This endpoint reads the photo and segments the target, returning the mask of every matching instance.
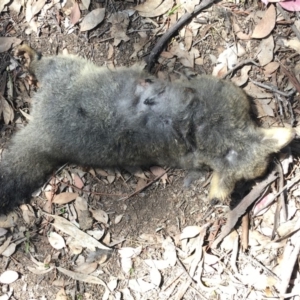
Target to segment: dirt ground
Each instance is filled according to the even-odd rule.
[[[183,185],[186,171],[170,169],[166,166],[132,170],[90,169],[83,166],[68,165],[56,172],[30,202],[9,215],[0,218],[0,299],[280,299],[300,299],[299,244],[297,237],[300,226],[298,221],[299,197],[298,187],[299,167],[299,142],[296,140],[276,158],[281,162],[283,186],[276,180],[260,199],[261,210],[249,203],[249,208],[239,211],[241,216],[231,233],[217,249],[210,249],[211,245],[228,219],[229,206],[221,204],[211,206],[207,199],[210,177],[209,171],[187,188]],[[41,0],[38,11],[36,1],[21,3],[19,10],[8,3],[0,14],[0,37],[17,39],[0,41],[0,90],[1,100],[0,113],[0,151],[8,146],[12,134],[26,126],[30,112],[30,99],[36,87],[30,85],[19,60],[14,55],[14,48],[21,42],[25,42],[45,55],[55,55],[64,51],[84,57],[100,66],[130,66],[138,62],[142,63],[162,35],[186,12],[195,8],[182,1],[162,1],[167,8],[154,9],[159,1],[147,1],[150,7],[136,9],[137,1],[93,1],[85,8],[87,1],[75,2],[68,0],[62,4]],[[234,72],[228,76],[250,94],[258,123],[265,127],[283,125],[297,127],[299,115],[299,48],[289,43],[298,33],[298,13],[287,12],[289,19],[282,14],[278,5],[271,4],[276,14],[272,24],[272,11],[261,2],[234,3],[225,1],[215,4],[202,12],[172,37],[154,67],[154,72],[159,78],[176,77],[187,68],[197,73],[222,77],[232,68]],[[280,221],[273,239],[274,217],[282,213],[274,200],[267,204],[267,195],[275,194],[288,184],[288,188],[283,194],[287,217]],[[232,196],[231,209],[257,184],[253,181],[239,185]],[[106,9],[101,23],[99,15],[87,24],[100,22],[89,29],[84,31],[85,15],[98,9]],[[77,227],[87,239],[84,246],[76,240],[76,234],[63,230],[66,226],[63,219]],[[90,242],[88,234],[110,249],[98,248],[95,252],[86,246]],[[223,53],[235,46],[235,57]],[[42,212],[58,216],[53,225],[51,217]],[[261,20],[265,22],[264,29],[258,27]],[[35,9],[32,17],[27,16]],[[256,37],[251,37],[255,29]]]

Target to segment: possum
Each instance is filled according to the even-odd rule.
[[[40,187],[56,168],[67,162],[91,167],[125,167],[163,165],[189,170],[193,175],[205,168],[211,169],[213,173],[209,195],[209,199],[223,201],[229,197],[237,181],[244,179],[249,180],[263,175],[266,171],[271,154],[286,146],[295,136],[294,130],[290,128],[277,128],[265,129],[256,126],[250,115],[250,105],[247,95],[232,83],[209,76],[199,76],[193,79],[174,82],[160,80],[138,68],[118,68],[112,71],[104,67],[99,67],[82,58],[70,55],[43,57],[27,45],[21,45],[18,50],[19,54],[26,54],[30,59],[29,70],[38,80],[40,87],[33,97],[31,114],[32,118],[26,127],[15,134],[0,163],[0,212],[8,212],[17,205],[29,199],[33,191]]]

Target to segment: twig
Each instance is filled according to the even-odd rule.
[[[271,238],[274,239],[277,229],[280,223],[280,211],[282,208],[283,215],[282,213],[283,218],[282,222],[286,222],[287,218],[287,212],[285,202],[285,198],[283,193],[282,192],[279,196],[279,201],[277,201],[277,205],[275,214],[274,215],[274,222],[273,227],[272,234]],[[281,191],[282,187],[283,189],[284,183],[283,171],[281,163],[278,161],[277,160],[276,167],[276,168],[279,174],[279,188]]]
[[[289,93],[283,92],[277,89],[273,86],[272,86],[255,81],[250,78],[249,78],[251,82],[258,86],[266,89],[283,96],[286,97],[290,97],[297,91],[293,90],[290,92]]]
[[[124,198],[119,199],[119,201],[124,201],[134,196],[151,185],[158,180],[170,170],[170,168],[167,168],[163,173],[155,178],[143,187],[127,196]]]
[[[222,79],[226,78],[226,77],[236,70],[247,64],[253,64],[259,67],[261,66],[254,60],[252,59],[248,59],[246,60],[245,60],[236,65],[236,66],[223,75],[221,78]]]
[[[211,5],[216,1],[214,0],[203,0],[196,8],[192,13],[187,13],[182,16],[177,22],[177,23],[167,30],[164,34],[158,41],[146,59],[147,65],[147,70],[150,72],[154,65],[157,58],[164,48],[172,36],[179,30],[188,22],[193,18],[199,14],[202,10]]]

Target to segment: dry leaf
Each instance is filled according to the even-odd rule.
[[[74,268],[75,271],[78,272],[86,274],[90,274],[94,272],[97,268],[98,267],[98,263],[97,262],[93,262],[89,263],[85,262],[86,263],[83,263],[79,265]]]
[[[184,39],[185,47],[186,50],[190,50],[193,42],[193,34],[192,30],[188,27],[187,28],[186,26]]]
[[[116,216],[114,223],[117,224],[119,224],[121,221],[123,217],[123,214]]]
[[[107,225],[108,223],[109,218],[107,213],[104,211],[100,209],[95,209],[97,210],[90,209],[90,211],[92,214],[94,219],[95,219],[99,222]]]
[[[14,243],[11,243],[2,253],[2,255],[6,257],[10,257],[14,252],[15,254],[16,246],[18,246]]]
[[[54,198],[52,202],[58,204],[65,204],[70,202],[74,200],[78,197],[78,193],[74,193],[64,192],[54,196]]]
[[[90,5],[90,0],[81,0],[82,3],[84,7],[88,10],[88,9]]]
[[[234,21],[233,24],[233,28],[235,33],[239,39],[243,40],[247,40],[251,38],[249,34],[246,34],[241,31],[243,30],[241,30],[239,25]]]
[[[114,14],[109,18],[109,22],[113,23],[112,24],[111,33],[114,38],[114,46],[118,46],[122,40],[126,42],[131,39],[126,35],[126,34],[129,23],[129,17],[127,13],[125,12],[119,12]]]
[[[287,39],[282,39],[282,41],[286,47],[292,48],[293,49],[298,52],[299,55],[300,51],[300,42],[299,40],[295,38],[296,39],[285,40]]]
[[[251,36],[251,38],[263,38],[269,35],[275,26],[276,22],[276,9],[274,5],[272,4],[271,4],[265,13],[261,20],[256,26]]]
[[[56,295],[55,300],[68,300],[68,296],[67,295],[64,288],[61,288]]]
[[[13,121],[14,117],[14,112],[12,108],[4,97],[0,94],[0,116],[3,115],[4,123],[7,124],[8,124]],[[0,41],[1,43],[1,39]]]
[[[5,6],[7,4],[11,1],[9,0],[0,0],[0,13],[1,13]]]
[[[258,53],[257,57],[261,66],[264,66],[271,62],[273,59],[274,54],[273,53],[275,45],[274,44],[274,40],[272,35],[271,35],[267,38],[262,40],[258,48]]]
[[[92,29],[98,25],[102,22],[105,16],[105,8],[99,8],[92,11],[85,16],[80,25],[80,30],[83,31],[87,31]]]
[[[173,6],[174,1],[172,0],[164,0],[159,6],[153,9],[149,9],[142,11],[140,10],[138,11],[140,16],[145,17],[146,17],[150,18],[159,16],[169,11]]]
[[[278,62],[272,62],[268,63],[268,64],[264,66],[264,74],[267,76],[271,75],[273,73],[277,70],[280,65]]]
[[[26,21],[29,23],[36,14],[39,13],[44,6],[47,0],[40,0],[36,1],[34,0],[30,0],[27,2],[26,9]]]
[[[145,2],[141,4],[136,6],[135,8],[137,11],[146,12],[156,9],[161,3],[164,0],[146,0]]]
[[[75,239],[82,247],[87,247],[89,250],[94,251],[98,248],[103,249],[110,249],[99,242],[87,234],[78,229],[76,226],[62,217],[45,213],[43,214],[54,219],[54,223],[51,224],[57,229],[69,235]]]
[[[197,226],[188,226],[183,229],[181,234],[180,237],[181,241],[183,239],[193,238],[199,235],[201,231],[201,227]]]
[[[81,14],[79,7],[79,4],[76,2],[74,2],[73,5],[70,15],[70,21],[72,25],[75,25],[80,20]]]
[[[250,66],[244,66],[241,70],[241,76],[239,77],[235,77],[231,78],[231,81],[235,83],[237,86],[241,86],[245,84],[248,80],[249,76],[248,77],[248,72],[250,71],[252,67]]]
[[[58,234],[55,232],[51,232],[49,235],[48,239],[50,244],[51,244],[52,247],[58,250],[59,250],[65,247],[66,246],[65,243],[64,239]]]
[[[162,279],[162,276],[158,269],[154,266],[150,269],[150,277],[151,283],[152,283],[157,287],[159,287],[161,283]]]
[[[19,274],[16,272],[12,270],[8,270],[4,272],[0,275],[0,283],[5,284],[10,284],[14,282],[19,278]]]
[[[178,0],[176,2],[177,4],[182,6],[188,13],[192,13],[194,11],[195,7],[195,6],[199,4],[200,0],[191,0],[185,1],[187,0],[182,0],[178,1]]]
[[[13,46],[19,45],[22,41],[22,40],[15,37],[0,37],[0,54],[1,52],[5,52],[7,51]]]
[[[128,287],[135,291],[139,292],[140,293],[145,293],[150,290],[155,289],[156,287],[154,284],[150,283],[147,282],[140,278],[136,279],[130,279],[128,282]]]
[[[66,275],[70,277],[75,280],[76,280],[93,284],[98,284],[102,285],[107,288],[105,282],[98,278],[94,276],[84,274],[80,273],[73,272],[69,270],[65,269],[61,267],[57,267],[57,270]]]

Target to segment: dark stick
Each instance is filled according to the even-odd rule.
[[[215,0],[203,0],[196,8],[192,13],[187,13],[182,16],[178,21],[178,22],[168,29],[158,41],[155,46],[152,50],[149,55],[146,59],[147,65],[147,70],[150,72],[153,67],[155,63],[157,58],[164,48],[172,36],[188,22],[197,15],[204,9],[210,5],[214,3]]]

